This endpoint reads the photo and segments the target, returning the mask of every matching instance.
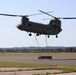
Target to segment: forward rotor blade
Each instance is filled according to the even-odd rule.
[[[23,16],[27,17],[36,15],[40,15],[44,13],[40,13],[28,15],[16,15],[8,14],[4,14],[0,13],[0,15],[4,16],[8,16],[17,17],[23,17]],[[48,12],[46,13],[49,13],[54,12],[52,11]]]
[[[22,15],[18,15],[6,14],[1,14],[0,12],[0,15],[5,16],[9,16],[18,17],[22,17]]]
[[[44,13],[35,13],[37,14],[26,15],[29,16],[40,15]],[[55,11],[48,11],[50,12],[45,12],[47,13],[51,13]]]

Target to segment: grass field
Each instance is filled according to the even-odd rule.
[[[10,67],[14,67],[21,68],[19,67],[24,68],[24,67],[27,68],[26,70],[46,70],[51,69],[49,70],[53,69],[62,70],[62,73],[72,72],[76,72],[76,66],[64,66],[50,65],[40,64],[30,63],[16,62],[2,61],[0,61],[0,67],[6,67],[4,68]],[[18,70],[21,71],[22,71],[22,69]],[[10,69],[9,71],[11,71]],[[12,71],[14,71],[13,69]],[[32,69],[30,69],[30,68],[31,68]]]
[[[0,56],[14,56],[18,57],[16,56],[20,57],[18,56],[23,57],[37,57],[43,55],[47,56],[48,55],[52,56],[56,58],[76,58],[76,53],[0,53]]]
[[[46,69],[55,69],[62,70],[62,72],[76,72],[76,66],[64,66],[50,65],[38,64],[34,63],[30,63],[18,62],[2,61],[0,61],[0,67],[20,67],[33,68],[33,70],[37,70]],[[48,53],[50,54],[46,53],[0,53],[0,56],[8,56],[21,57],[37,57],[41,55],[50,55],[57,58],[76,58],[76,53]]]

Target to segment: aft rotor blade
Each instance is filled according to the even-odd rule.
[[[6,14],[1,14],[0,12],[0,15],[5,16],[9,16],[18,17],[22,17],[22,15],[18,15]]]
[[[44,20],[50,20],[52,18],[44,18],[46,19],[41,19]]]
[[[64,17],[60,17],[57,19],[76,19],[76,17],[66,17],[62,18]]]
[[[39,10],[39,11],[52,17],[56,19],[59,19],[57,18],[52,15],[48,14],[48,13],[41,10]]]
[[[76,19],[76,17],[56,17],[59,19]],[[52,18],[44,18],[46,19],[41,19],[44,20],[48,20]]]

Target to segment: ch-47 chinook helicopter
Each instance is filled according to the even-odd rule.
[[[0,15],[7,16],[20,17],[22,17],[21,22],[21,23],[17,25],[17,27],[18,29],[23,31],[30,32],[29,35],[30,36],[32,36],[31,32],[32,33],[36,33],[37,36],[41,35],[41,34],[49,36],[48,37],[48,39],[50,35],[56,35],[56,39],[58,36],[57,35],[62,31],[61,26],[61,20],[59,19],[76,19],[76,17],[64,17],[66,18],[58,17],[58,18],[53,16],[49,14],[47,13],[49,12],[46,12],[39,10],[40,12],[48,15],[54,18],[55,19],[49,20],[51,21],[47,24],[38,23],[30,21],[29,22],[29,18],[28,17],[32,15],[17,15],[5,14],[0,14]],[[37,15],[35,14],[34,14],[33,15]]]

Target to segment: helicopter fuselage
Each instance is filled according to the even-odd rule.
[[[17,28],[23,31],[31,32],[39,34],[50,35],[56,35],[60,33],[61,31],[61,26],[59,26],[53,23],[53,21],[51,21],[52,23],[51,25],[50,23],[46,25],[47,24],[38,23],[30,21],[28,19],[26,20],[20,24],[17,25]],[[52,25],[53,24],[55,25]]]

